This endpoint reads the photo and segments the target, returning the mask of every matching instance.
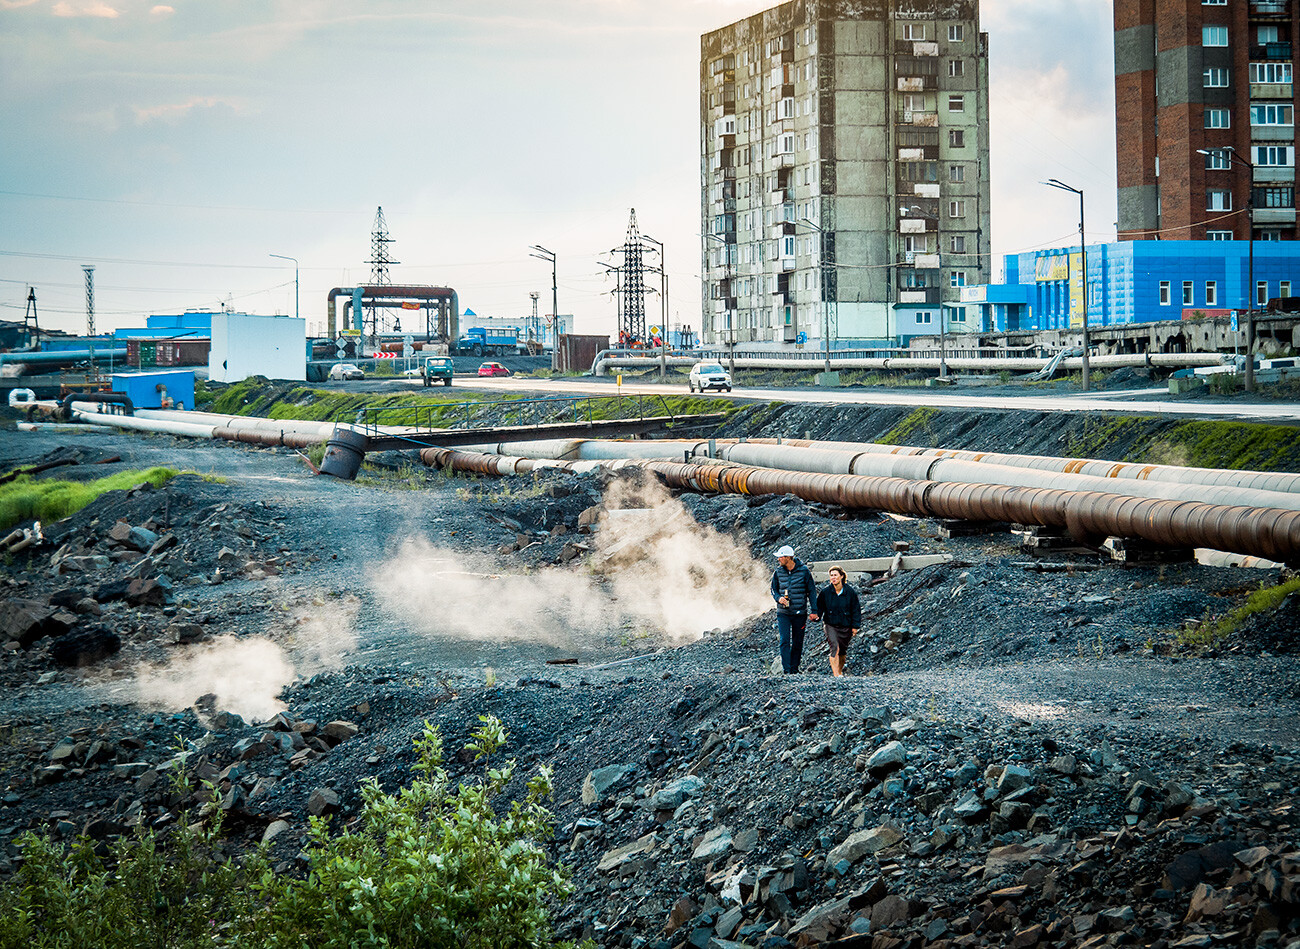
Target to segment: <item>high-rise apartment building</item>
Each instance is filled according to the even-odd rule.
[[[987,281],[990,269],[987,36],[979,31],[978,0],[793,0],[701,37],[701,212],[703,240],[703,336],[706,343],[820,344],[826,327],[832,340],[879,340],[937,333],[944,318],[949,329],[965,328],[959,288]]]
[[[1252,198],[1255,240],[1295,240],[1295,132],[1296,92],[1293,82],[1298,0],[1114,0],[1115,40],[1119,239],[1208,240],[1248,240]]]

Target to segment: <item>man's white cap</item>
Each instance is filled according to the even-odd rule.
[[[774,555],[776,558],[791,557],[795,557],[795,551],[790,545],[785,545],[776,550]]]

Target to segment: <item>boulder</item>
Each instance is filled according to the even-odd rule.
[[[582,791],[582,803],[589,805],[599,802],[611,788],[615,787],[628,775],[636,771],[636,766],[632,764],[619,764],[596,769],[588,773],[584,781]]]
[[[657,810],[675,810],[688,797],[697,796],[705,786],[705,780],[694,775],[686,775],[668,785],[653,795],[651,802],[652,807]]]
[[[622,846],[609,851],[604,854],[597,866],[598,871],[605,872],[616,869],[640,855],[652,851],[657,842],[657,836],[651,833]]]
[[[826,858],[827,866],[833,866],[843,860],[852,865],[866,855],[877,853],[899,843],[904,839],[903,834],[891,826],[884,825],[879,827],[853,833],[831,851]]]
[[[907,757],[906,750],[899,741],[891,741],[880,748],[869,757],[866,764],[866,770],[875,777],[879,778],[901,769],[906,763]]]
[[[308,812],[313,816],[320,816],[335,812],[339,809],[339,795],[330,788],[316,788],[310,794],[307,805]]]
[[[692,851],[691,859],[698,861],[707,861],[726,855],[732,848],[732,838],[729,827],[721,826],[711,830],[703,836]]]
[[[100,661],[118,652],[122,645],[120,637],[115,633],[100,627],[94,627],[70,632],[55,638],[49,646],[49,654],[54,661],[63,666],[72,667],[83,667]]]

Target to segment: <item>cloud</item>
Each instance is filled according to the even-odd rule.
[[[31,5],[38,0],[0,0],[0,9],[8,10],[9,9],[17,9],[22,7]]]
[[[217,97],[207,96],[195,96],[183,102],[162,104],[148,107],[131,107],[136,123],[141,125],[156,121],[175,122],[187,117],[196,110],[224,107],[236,111],[237,107],[230,102]]]
[[[173,7],[166,5],[157,5],[151,8],[150,13],[152,16],[159,17],[171,16],[175,11]]]
[[[72,3],[62,0],[52,7],[53,16],[66,18],[83,17],[90,17],[111,19],[119,17],[119,11],[98,0],[91,0],[87,2]]]

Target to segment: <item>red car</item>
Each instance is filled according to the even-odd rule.
[[[501,364],[494,362],[485,362],[478,368],[478,376],[483,377],[508,376],[511,374],[509,370]]]

